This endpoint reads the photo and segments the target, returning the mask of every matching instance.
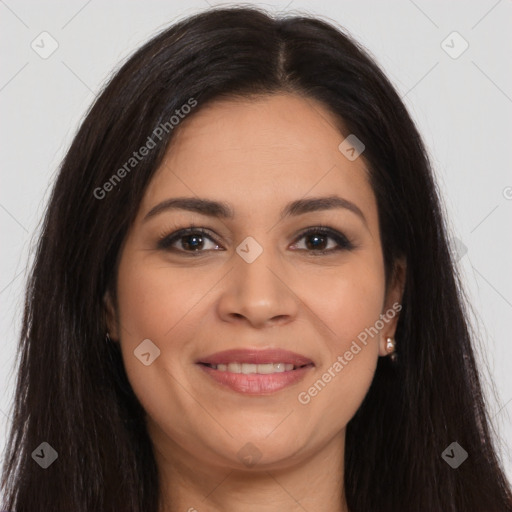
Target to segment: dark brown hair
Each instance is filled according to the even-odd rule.
[[[190,116],[215,99],[290,91],[322,102],[350,132],[363,141],[377,203],[387,279],[392,273],[396,257],[406,257],[407,268],[403,305],[396,334],[399,363],[395,365],[380,357],[375,376],[363,403],[347,427],[345,463],[346,498],[351,512],[512,512],[512,497],[494,448],[474,356],[466,312],[450,250],[439,198],[423,143],[397,92],[367,53],[338,27],[318,19],[298,16],[275,18],[255,8],[211,9],[169,27],[142,47],[116,72],[85,117],[62,164],[45,217],[26,296],[12,427],[3,470],[4,508],[16,512],[157,512],[159,491],[157,470],[141,407],[129,384],[117,345],[105,343],[104,294],[109,287],[115,290],[116,261],[147,185],[160,164],[174,132],[170,129],[144,159],[100,200],[93,194],[143,145],[156,128],[193,97],[198,104]],[[58,460],[44,471],[35,463],[30,454],[45,440],[58,451]],[[440,455],[455,440],[469,453],[467,461],[453,470]]]

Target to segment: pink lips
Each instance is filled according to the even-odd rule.
[[[259,350],[255,349],[236,349],[219,352],[196,361],[199,367],[217,382],[239,393],[258,395],[273,393],[299,381],[314,367],[314,363],[306,357],[286,350],[278,349]],[[295,369],[278,373],[266,374],[245,374],[226,371],[220,371],[207,365],[229,364],[234,362],[255,364],[278,363],[293,364]]]
[[[215,353],[209,356],[200,359],[198,362],[208,364],[228,364],[234,362],[239,362],[256,364],[273,363],[285,363],[294,364],[294,366],[302,366],[308,364],[312,364],[312,361],[304,356],[288,351],[280,349],[255,350],[249,349],[233,349]]]

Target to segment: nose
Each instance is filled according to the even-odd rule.
[[[299,300],[293,291],[293,285],[289,282],[290,276],[272,255],[270,250],[265,250],[253,263],[248,263],[236,254],[233,259],[234,267],[224,282],[224,287],[218,302],[218,313],[223,321],[249,324],[255,328],[261,328],[282,325],[293,321],[297,314]]]

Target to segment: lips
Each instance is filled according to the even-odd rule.
[[[313,365],[313,361],[305,356],[290,351],[279,349],[256,350],[248,349],[233,349],[212,354],[197,361],[200,364],[211,366],[215,366],[220,364],[227,365],[231,363],[266,364],[279,364],[277,363],[291,364],[296,368],[308,365]]]
[[[237,349],[214,353],[195,362],[203,372],[224,389],[228,388],[239,393],[253,395],[264,395],[271,394],[299,382],[310,372],[315,365],[312,360],[300,354],[280,349],[257,350],[249,349]]]

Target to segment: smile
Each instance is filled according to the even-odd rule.
[[[313,364],[297,366],[291,363],[265,363],[261,364],[245,363],[234,362],[227,364],[218,364],[206,365],[211,368],[223,372],[228,372],[238,374],[261,374],[265,375],[277,373],[281,373],[312,365]]]
[[[240,372],[236,373],[228,370],[219,370],[203,364],[198,364],[199,368],[203,370],[215,385],[220,385],[222,389],[228,389],[240,393],[250,395],[266,395],[277,392],[302,380],[314,366],[312,364],[288,370],[280,371],[272,373],[244,373]]]
[[[248,395],[266,395],[271,394],[298,383],[316,366],[312,360],[303,355],[280,349],[234,349],[215,353],[195,361],[197,365],[207,377],[209,382],[223,390],[229,390]]]

